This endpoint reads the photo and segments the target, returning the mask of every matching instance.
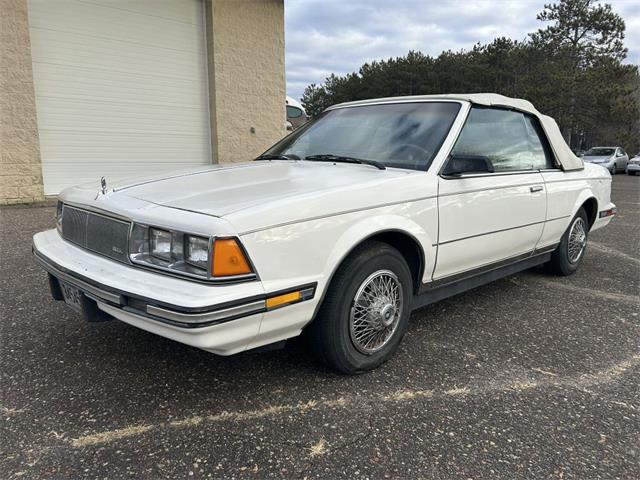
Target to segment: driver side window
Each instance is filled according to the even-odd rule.
[[[526,171],[553,168],[551,153],[545,138],[541,138],[542,132],[537,120],[533,117],[516,111],[495,108],[473,107],[452,152],[452,156],[479,156],[486,157],[492,164],[495,172],[516,171]]]

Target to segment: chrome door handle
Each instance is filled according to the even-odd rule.
[[[534,186],[531,186],[530,188],[530,192],[535,193],[543,190],[543,187],[538,185]]]

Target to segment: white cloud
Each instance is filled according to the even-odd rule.
[[[475,43],[488,43],[500,35],[521,41],[529,33],[543,27],[543,23],[536,20],[536,15],[549,0],[441,0],[437,2],[420,0],[285,0],[287,93],[298,98],[309,83],[321,83],[330,73],[343,74],[356,71],[364,62],[405,55],[409,50],[418,50],[431,55],[437,55],[444,50],[470,49]],[[628,62],[640,63],[640,0],[607,0],[625,20],[627,28],[626,46],[629,50]]]

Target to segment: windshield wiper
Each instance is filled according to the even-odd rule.
[[[264,154],[259,156],[254,160],[300,160],[300,156],[293,154]]]
[[[373,166],[381,170],[386,170],[386,166],[379,162],[373,160],[363,159],[353,157],[336,155],[332,154],[320,154],[316,155],[305,156],[305,160],[318,161],[340,162],[360,164],[369,165]]]

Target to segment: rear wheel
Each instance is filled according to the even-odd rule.
[[[412,284],[410,271],[402,255],[394,248],[384,243],[371,241],[360,247],[350,255],[336,273],[329,287],[318,316],[310,327],[310,338],[317,355],[329,366],[344,373],[355,374],[370,370],[385,362],[396,350],[406,330],[411,309],[412,293]]]
[[[556,250],[552,253],[551,259],[548,265],[551,271],[559,275],[566,276],[573,274],[579,267],[583,260],[587,245],[589,225],[588,218],[584,208],[581,208],[572,220],[559,245]]]

